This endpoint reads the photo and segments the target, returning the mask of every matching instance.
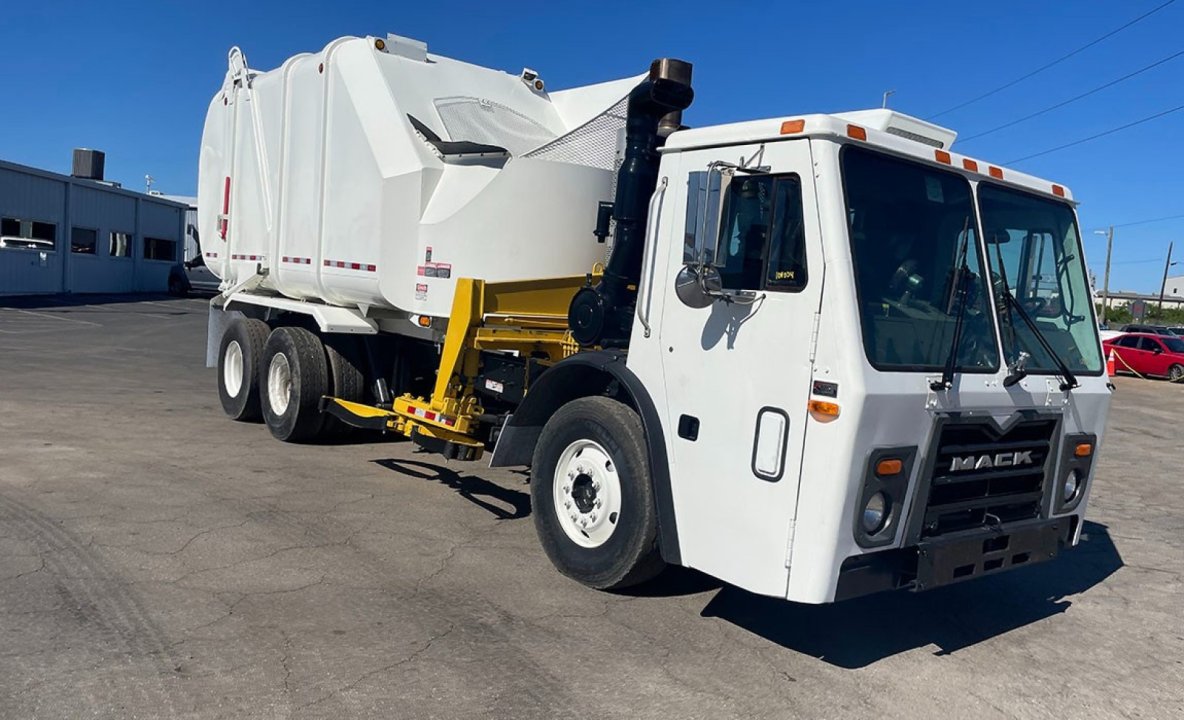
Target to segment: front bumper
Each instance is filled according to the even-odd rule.
[[[1078,521],[1076,515],[1056,518],[1018,522],[996,528],[964,532],[925,540],[913,546],[850,557],[842,564],[835,596],[836,601],[891,589],[908,588],[917,591],[926,590],[1052,559],[1065,547],[1072,543]]]

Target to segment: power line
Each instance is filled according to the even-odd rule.
[[[1019,158],[1007,161],[1003,164],[1011,165],[1084,143],[1124,130],[1184,109],[1184,105],[1175,107],[1115,128],[1084,138]]]
[[[1066,100],[1025,116],[982,132],[964,139],[959,139],[959,143],[965,143],[1021,123],[1065,106],[1132,78],[1176,58],[1184,55],[1184,49],[1174,54],[1121,77]]]
[[[1121,26],[1082,46],[1022,76],[969,100],[930,116],[925,119],[931,120],[980,101],[1032,77],[1064,61],[1101,42],[1126,29],[1175,2],[1175,0],[1167,0],[1167,1]]]
[[[1180,219],[1184,219],[1184,214],[1179,214],[1162,217],[1142,220],[1119,224],[1112,226],[1116,228],[1128,227],[1159,222],[1164,221]]]

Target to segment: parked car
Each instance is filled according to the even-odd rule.
[[[1177,336],[1184,336],[1184,327],[1172,327],[1167,329],[1169,329],[1171,333]]]
[[[1142,375],[1166,377],[1175,382],[1184,381],[1184,338],[1144,333],[1130,333],[1103,342],[1103,348],[1107,357],[1112,349],[1117,357],[1116,368],[1117,372],[1128,372],[1132,370]]]
[[[1155,325],[1137,324],[1129,324],[1123,326],[1120,330],[1124,333],[1143,333],[1166,336],[1176,336],[1168,327]]]

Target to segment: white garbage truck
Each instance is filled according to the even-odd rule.
[[[534,521],[544,550],[559,571],[593,588],[614,589],[648,580],[669,564],[695,568],[750,591],[807,603],[824,603],[888,589],[923,590],[1048,560],[1079,541],[1112,390],[1104,369],[1073,196],[1066,187],[952,151],[955,132],[888,109],[781,117],[697,128],[682,124],[693,98],[690,63],[662,58],[637,77],[555,91],[535,69],[508,74],[431,54],[424,43],[391,35],[340,39],[264,73],[251,68],[237,48],[206,118],[200,156],[199,217],[205,262],[223,284],[210,306],[207,364],[216,367],[221,404],[230,418],[262,422],[282,441],[309,441],[363,427],[399,435],[451,462],[488,458],[492,466],[529,466]]]

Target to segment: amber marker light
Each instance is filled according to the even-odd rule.
[[[867,134],[865,129],[856,125],[849,124],[847,127],[847,135],[852,138],[863,141],[867,141]]]
[[[939,162],[948,165],[952,164],[952,159],[950,153],[943,150],[935,150],[935,159]]]
[[[1087,457],[1092,455],[1093,447],[1091,443],[1081,443],[1076,445],[1074,452],[1075,457]]]
[[[897,458],[887,458],[879,461],[876,465],[875,471],[877,475],[884,477],[894,476],[900,474],[903,469],[903,463],[901,459]]]
[[[810,400],[808,406],[810,414],[817,420],[821,422],[828,422],[832,421],[838,417],[840,413],[839,404],[830,402],[817,400]]]
[[[802,119],[784,121],[780,127],[780,134],[794,134],[804,132],[805,121]]]

